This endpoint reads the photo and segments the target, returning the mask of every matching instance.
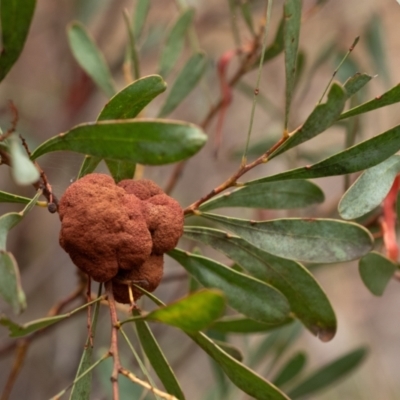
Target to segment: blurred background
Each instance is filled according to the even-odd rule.
[[[105,56],[120,90],[128,83],[123,70],[127,39],[121,11],[134,12],[134,0],[38,0],[32,26],[22,55],[0,87],[0,126],[6,131],[12,118],[8,103],[11,99],[19,110],[18,132],[24,136],[32,149],[45,140],[82,122],[94,121],[107,99],[90,80],[72,57],[65,30],[71,21],[78,20],[85,24]],[[368,357],[359,369],[340,384],[308,398],[321,400],[348,399],[400,399],[398,362],[400,358],[399,283],[393,280],[382,298],[373,297],[361,283],[356,262],[337,265],[325,265],[312,270],[333,304],[338,320],[338,333],[330,343],[322,343],[303,329],[288,352],[283,354],[274,367],[269,367],[278,345],[255,362],[254,351],[266,336],[257,334],[246,337],[231,335],[231,342],[243,350],[245,363],[254,361],[255,368],[263,376],[272,377],[282,363],[300,349],[308,354],[308,372],[361,345],[371,348]],[[400,18],[400,5],[394,0],[332,0],[324,1],[304,0],[300,48],[304,55],[304,67],[297,84],[289,127],[293,130],[302,123],[315,106],[340,60],[358,35],[361,40],[336,78],[343,82],[357,71],[377,76],[362,93],[364,101],[381,94],[396,84],[400,78],[400,36],[397,29]],[[58,244],[59,221],[57,216],[40,207],[29,214],[9,235],[8,246],[18,261],[28,302],[28,311],[15,319],[23,322],[44,316],[55,303],[72,292],[78,281],[75,267]],[[172,194],[185,207],[228,178],[238,167],[248,128],[252,98],[248,95],[257,80],[255,71],[245,75],[241,86],[233,90],[233,99],[228,109],[222,131],[222,144],[215,158],[216,121],[207,127],[210,140],[204,149],[189,161]],[[81,313],[36,339],[30,346],[28,356],[12,393],[11,399],[43,399],[51,397],[73,380],[86,338],[86,313]],[[222,54],[235,48],[228,0],[207,1],[191,0],[186,2],[197,10],[194,23],[200,46],[209,56],[208,70],[202,82],[170,117],[200,124],[210,108],[220,97],[216,65]],[[189,399],[245,399],[243,394],[228,391],[223,398],[215,388],[219,378],[208,358],[182,334],[171,328],[154,324],[154,332],[172,365]],[[251,144],[254,155],[282,133],[285,86],[283,53],[263,68],[259,104],[256,110]],[[158,62],[167,31],[179,13],[179,1],[153,0],[139,45],[143,76],[158,72]],[[319,160],[343,148],[345,139],[343,126],[335,126],[323,135],[301,146],[300,150],[251,171],[244,179],[249,180]],[[336,205],[343,192],[344,178],[335,177],[316,181],[326,194],[326,202],[317,208],[287,212],[238,210],[229,213],[244,218],[263,219],[287,216],[335,216]],[[56,195],[60,196],[77,176],[83,157],[73,153],[53,153],[40,159],[40,164],[48,176]],[[400,123],[399,104],[367,114],[360,119],[356,140],[360,141],[382,132]],[[189,285],[183,269],[170,260],[166,260],[164,282],[156,291],[157,296],[167,303],[184,294]],[[0,329],[0,387],[3,387],[13,360],[13,351],[5,350],[10,342],[6,329]],[[107,368],[111,365],[105,365],[96,372],[92,399],[111,399]],[[109,345],[110,326],[106,307],[101,313],[95,351],[100,356]],[[144,175],[165,188],[175,166],[145,167]],[[3,165],[0,177],[2,190],[30,197],[34,194],[33,187],[16,187],[11,179],[7,167]],[[283,0],[275,0],[269,34],[271,43],[281,18]],[[259,24],[264,13],[265,1],[249,1],[255,23]],[[147,107],[146,117],[155,117],[165,97],[165,92]],[[237,18],[242,45],[250,44],[251,36],[241,19]],[[190,52],[190,44],[186,43],[185,52],[167,82],[172,83]],[[122,351],[122,360],[127,367],[138,370],[129,352]],[[142,398],[136,387],[121,378],[132,398]],[[22,209],[17,205],[0,204],[1,213]],[[0,299],[0,312],[12,316],[11,310]],[[225,261],[219,254],[202,248],[204,253]],[[237,61],[233,60],[227,72],[235,71]],[[151,309],[152,305],[144,300],[143,309]],[[102,164],[98,171],[107,171]]]

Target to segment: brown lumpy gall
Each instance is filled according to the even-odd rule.
[[[130,303],[128,286],[132,282],[136,283],[151,292],[157,287],[161,280],[163,271],[163,254],[174,248],[183,232],[184,215],[179,203],[164,193],[160,187],[150,180],[123,180],[117,186],[111,177],[101,174],[89,174],[71,185],[60,200],[59,213],[62,224],[60,235],[60,244],[70,256],[75,265],[98,282],[105,282],[113,279],[114,294],[117,302]],[[134,300],[143,294],[137,289],[133,288]]]
[[[144,294],[132,284],[135,284],[150,292],[154,291],[158,287],[163,275],[163,255],[151,255],[144,263],[129,271],[120,271],[114,279],[112,280],[113,292],[115,300],[121,303],[130,304],[129,286],[131,286],[134,300],[138,299]]]

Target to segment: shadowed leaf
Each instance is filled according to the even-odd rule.
[[[355,94],[369,82],[373,77],[364,73],[357,73],[351,77],[346,81],[344,85],[344,89],[346,90],[347,98],[349,98]]]
[[[135,39],[138,40],[140,37],[142,33],[143,29],[150,7],[150,0],[138,0],[136,6],[135,11],[133,17],[133,27]]]
[[[217,331],[223,333],[228,333],[245,334],[250,333],[265,332],[273,330],[279,328],[280,326],[288,324],[293,321],[290,317],[280,325],[273,325],[273,326],[241,316],[229,316],[216,321],[211,327],[212,330]]]
[[[105,162],[115,182],[118,183],[123,180],[126,179],[133,179],[136,167],[136,164],[128,162],[122,161],[117,161],[106,159]]]
[[[273,382],[276,386],[280,387],[290,381],[298,375],[302,371],[305,366],[307,358],[305,352],[299,352],[290,358],[277,374]]]
[[[32,200],[31,199],[24,197],[20,196],[10,193],[0,191],[0,202],[13,203],[17,203],[26,204],[30,202]]]

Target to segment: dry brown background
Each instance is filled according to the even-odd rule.
[[[107,99],[84,76],[71,56],[66,37],[66,27],[86,5],[90,16],[84,21],[104,52],[120,88],[126,84],[119,63],[127,39],[121,13],[125,7],[132,12],[134,1],[39,0],[30,34],[21,58],[0,86],[0,125],[5,130],[11,120],[6,100],[12,99],[19,109],[20,117],[18,128],[33,148],[44,140],[66,130],[80,122],[93,121]],[[367,344],[371,349],[368,359],[357,372],[344,382],[326,393],[315,395],[312,399],[328,400],[341,399],[400,399],[399,365],[400,353],[400,335],[399,312],[400,290],[398,282],[391,281],[382,299],[373,297],[361,283],[356,264],[327,265],[317,271],[317,278],[326,291],[337,313],[339,326],[337,335],[332,342],[323,344],[305,331],[295,347],[309,352],[310,367],[315,367],[361,344]],[[9,236],[8,246],[18,260],[28,301],[28,310],[17,320],[26,321],[43,316],[54,302],[72,291],[76,283],[75,270],[68,257],[58,246],[59,219],[43,209],[35,209]],[[384,45],[393,85],[400,79],[400,37],[399,33],[400,5],[394,0],[330,0],[319,12],[306,20],[302,28],[300,46],[306,52],[309,65],[323,45],[333,39],[345,52],[356,36],[361,35],[361,41],[352,56],[362,65],[362,72],[376,74],[363,44],[363,32],[373,14],[379,14],[384,26]],[[55,394],[73,379],[86,335],[85,315],[79,315],[33,343],[11,399],[45,399]],[[213,156],[214,125],[209,130],[210,144],[191,160],[174,193],[182,205],[188,205],[228,177],[238,165],[230,157],[231,150],[244,143],[248,126],[251,101],[236,91],[225,122],[223,144],[218,161]],[[200,87],[174,113],[172,117],[199,123],[219,94],[213,65],[221,54],[234,46],[230,26],[228,2],[224,0],[204,1],[189,1],[197,10],[195,25],[201,45],[212,61],[205,83],[209,90],[209,99]],[[204,399],[213,383],[212,372],[206,356],[175,330],[157,326],[155,331],[190,400]],[[142,50],[142,75],[156,73],[160,47],[167,28],[177,15],[175,1],[153,0],[146,32],[151,28],[152,36]],[[54,153],[41,161],[53,184],[56,194],[60,195],[75,177],[82,157],[71,153]],[[334,63],[328,63],[312,78],[311,89],[305,98],[295,97],[291,125],[292,129],[304,119],[316,103],[334,68]],[[278,107],[282,108],[284,97],[284,76],[283,57],[279,56],[263,70],[261,91]],[[400,122],[399,105],[366,115],[362,123],[362,138],[382,132]],[[282,124],[258,107],[253,132],[253,141],[280,132]],[[317,182],[325,191],[327,202],[317,210],[306,210],[313,215],[328,209],[339,199],[343,186],[342,178],[331,178]],[[169,281],[162,285],[155,293],[166,302],[184,293],[187,281]],[[306,146],[312,150],[342,143],[343,137],[336,128]],[[32,197],[33,189],[16,187],[10,179],[7,167],[2,166],[1,189]],[[249,174],[248,179],[261,176],[293,166],[293,159],[261,167]],[[172,166],[158,168],[146,168],[145,175],[165,186]],[[109,331],[108,314],[104,312],[99,324],[99,347],[107,347]],[[9,354],[0,360],[0,388],[4,383],[12,358]],[[281,15],[282,1],[274,1],[270,40]],[[370,97],[389,89],[378,76],[370,85]],[[98,377],[93,392],[93,399],[107,399]],[[182,269],[169,261],[166,266],[166,276],[179,274]],[[147,116],[155,116],[164,95],[147,108]],[[264,1],[254,1],[254,12],[258,22],[264,5]],[[0,329],[0,346],[8,342],[6,329]],[[1,213],[20,207],[0,204]],[[0,311],[11,315],[9,308],[0,300]],[[249,74],[245,81],[254,85],[256,74]],[[309,9],[315,2],[306,0],[303,9]],[[261,338],[256,335],[246,346],[251,346]],[[242,338],[234,338],[235,343],[244,348]],[[240,216],[251,216],[251,211],[240,212]],[[243,27],[243,41],[250,38]],[[286,214],[268,213],[267,217]]]

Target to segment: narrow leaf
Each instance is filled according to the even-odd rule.
[[[3,47],[0,56],[0,81],[3,80],[19,57],[23,49],[33,16],[36,4],[36,0],[15,0],[11,1],[7,0],[2,0],[0,4],[1,34]]]
[[[289,392],[289,397],[293,400],[309,395],[326,387],[334,383],[358,367],[364,359],[367,353],[367,348],[361,347],[341,357],[333,362],[322,367]]]
[[[246,186],[232,192],[228,192],[218,197],[216,197],[201,205],[200,210],[206,211],[223,207],[245,207],[267,209],[289,209],[305,207],[314,204],[324,202],[324,195],[321,189],[313,183],[305,180],[299,180],[297,181],[289,181],[268,183],[257,185]]]
[[[364,141],[330,157],[316,164],[287,171],[276,175],[247,182],[246,185],[251,185],[266,182],[287,180],[290,179],[307,179],[347,174],[360,171],[374,166],[385,160],[400,150],[400,125],[387,131],[368,140]]]
[[[284,51],[284,19],[282,19],[277,29],[277,31],[275,35],[273,43],[269,46],[266,49],[264,53],[264,60],[263,58],[264,63],[265,63],[273,59],[278,56],[278,55]],[[257,68],[259,66],[260,60],[259,58],[253,65],[253,68]]]
[[[133,26],[135,39],[138,40],[141,36],[146,19],[150,8],[150,0],[138,0],[137,3],[133,17]]]
[[[125,179],[133,179],[136,167],[136,165],[137,164],[124,161],[118,161],[110,160],[106,159],[105,162],[115,182],[117,183]]]
[[[244,361],[243,360],[243,354],[238,348],[227,342],[226,342],[219,340],[213,339],[214,343],[233,358],[240,362]]]
[[[193,227],[185,226],[185,237],[205,243],[220,251],[239,264],[252,275],[278,289],[287,298],[293,312],[312,333],[324,341],[332,339],[336,331],[336,318],[331,305],[326,295],[310,273],[302,265],[290,260],[283,259],[262,251],[239,237],[218,230],[201,227]]]
[[[26,306],[26,298],[22,288],[18,266],[14,257],[11,253],[4,250],[0,250],[0,295],[8,304],[12,306],[14,313],[18,314],[25,310]]]
[[[292,97],[295,81],[297,56],[300,32],[301,20],[302,0],[286,0],[284,6],[284,42],[285,62],[286,84],[285,111],[285,130],[287,128]]]
[[[243,334],[265,332],[270,331],[293,321],[289,318],[280,325],[275,325],[273,326],[241,316],[229,316],[216,321],[211,327],[212,330],[223,333],[228,333]]]
[[[233,270],[217,262],[207,258],[185,252],[176,249],[167,253],[178,262],[205,287],[212,288],[216,288],[222,290],[226,296],[229,305],[236,310],[251,318],[264,323],[275,324],[284,321],[288,316],[290,310],[286,299],[275,289],[267,285],[260,281]]]
[[[381,95],[376,97],[369,101],[351,109],[341,114],[339,120],[341,120],[358,115],[377,109],[396,103],[400,101],[400,83],[388,91]]]
[[[180,72],[168,94],[167,98],[159,114],[159,118],[165,117],[171,113],[187,96],[195,87],[197,85],[206,69],[207,61],[207,57],[202,51],[193,55],[186,63]]]
[[[400,171],[400,156],[394,155],[383,162],[363,172],[359,177],[347,191],[339,202],[338,210],[343,219],[351,220],[363,216],[378,206],[384,200],[391,188],[394,180]]]
[[[20,143],[17,135],[13,134],[8,139],[8,147],[11,160],[11,174],[14,181],[19,185],[30,185],[38,181],[40,177],[40,173],[36,167],[29,158],[25,150]]]
[[[305,352],[298,352],[290,358],[277,374],[276,378],[273,381],[274,384],[279,387],[285,384],[293,379],[302,371],[305,366],[307,358]]]
[[[94,157],[87,155],[86,155],[82,164],[79,172],[77,178],[78,179],[82,177],[95,171],[95,170],[99,164],[102,160],[102,159],[98,157]]]
[[[193,332],[205,329],[221,316],[225,308],[225,300],[221,292],[213,290],[201,290],[162,308],[160,308],[146,315],[145,319],[161,322],[174,326],[186,331]]]
[[[344,85],[344,89],[346,90],[347,98],[351,97],[355,94],[369,82],[373,77],[364,73],[357,73],[351,77],[346,81]]]
[[[359,225],[353,223],[330,219],[304,219],[298,218],[270,220],[258,222],[232,218],[202,212],[202,217],[215,221],[225,228],[235,233],[258,248],[279,257],[313,263],[332,263],[350,261],[361,257],[371,250],[373,239],[368,230]]]
[[[160,165],[180,161],[193,155],[204,145],[207,138],[200,128],[192,124],[175,121],[144,119],[136,120],[109,121],[77,125],[71,130],[50,139],[38,147],[32,154],[32,158],[35,159],[46,153],[65,150],[73,151],[98,157],[122,161],[128,161],[151,165]]]
[[[30,199],[25,197],[19,196],[14,194],[1,191],[0,192],[0,202],[13,203],[17,203],[26,204],[30,202],[32,200]]]
[[[135,321],[137,334],[142,348],[154,370],[164,386],[166,390],[180,400],[184,400],[185,397],[174,373],[166,358],[146,321],[140,320]],[[141,315],[137,310],[133,310],[133,315]]]
[[[159,74],[165,78],[170,72],[176,63],[183,48],[186,33],[192,22],[194,15],[194,10],[190,8],[182,12],[182,13],[177,20],[170,30],[167,34],[166,41],[161,55],[159,67]]]
[[[382,296],[387,285],[395,272],[398,268],[396,264],[380,254],[376,252],[371,252],[360,259],[359,266],[359,273],[365,285],[371,292],[373,294],[377,296]]]
[[[288,397],[272,384],[264,379],[256,373],[229,355],[219,347],[210,339],[205,335],[200,332],[193,334],[188,334],[209,356],[215,360],[235,386],[236,386],[244,392],[258,400],[289,400]]]
[[[156,97],[165,91],[167,86],[165,81],[159,75],[149,75],[135,81],[116,94],[109,100],[100,113],[98,117],[98,121],[124,119],[131,119],[137,117],[142,110]]]
[[[112,97],[116,92],[113,80],[108,66],[103,56],[84,26],[78,22],[74,22],[69,25],[67,32],[70,48],[77,62],[98,86],[108,97]]]
[[[300,144],[313,138],[328,129],[338,118],[344,107],[347,96],[345,90],[337,83],[333,83],[330,89],[326,103],[318,105],[313,111],[302,126],[295,130],[291,135],[276,151],[271,154],[269,158],[272,158]]]

